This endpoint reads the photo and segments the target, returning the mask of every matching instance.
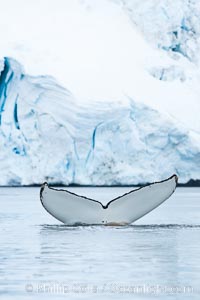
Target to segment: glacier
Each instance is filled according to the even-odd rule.
[[[21,64],[13,58],[5,57],[0,63],[0,164],[1,170],[0,185],[23,185],[40,184],[45,181],[54,184],[107,185],[113,185],[142,184],[164,179],[175,173],[179,176],[179,183],[185,183],[192,179],[200,179],[200,134],[188,128],[174,118],[128,96],[126,103],[108,102],[97,102],[80,103],[72,93],[61,85],[52,76],[32,76],[27,74]]]
[[[199,34],[199,0],[176,0],[146,0],[142,1],[136,0],[77,0],[71,1],[59,0],[59,6],[56,0],[52,0],[47,7],[46,1],[37,0],[28,2],[20,0],[15,5],[13,0],[6,0],[2,5],[0,12],[0,59],[6,56],[16,58],[26,69],[26,73],[36,76],[44,74],[53,75],[60,84],[70,90],[79,102],[107,102],[126,101],[126,95],[159,111],[174,117],[187,128],[200,132],[199,112],[200,108],[200,86],[199,47],[200,43]]]
[[[193,62],[199,62],[200,38],[200,25],[199,21],[200,9],[200,4],[198,0],[175,0],[177,1],[169,0],[158,1],[152,0],[111,0],[121,5],[122,7],[129,16],[134,25],[136,25],[144,35],[148,42],[162,50],[166,51],[168,55],[176,60],[180,57],[184,57]]]

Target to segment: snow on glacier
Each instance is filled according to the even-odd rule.
[[[1,33],[0,46],[0,57],[8,56],[17,59],[26,69],[27,73],[36,76],[40,74],[48,74],[54,76],[59,83],[70,90],[79,102],[114,102],[119,101],[125,104],[128,96],[155,109],[174,117],[187,128],[200,132],[199,112],[200,108],[200,76],[198,58],[199,36],[198,1],[178,0],[165,0],[161,1],[147,0],[143,1],[135,0],[130,1],[102,0],[75,0],[71,1],[59,0],[59,6],[57,0],[36,0],[32,1],[20,0],[8,0],[2,3],[0,13],[0,29]],[[185,46],[184,55],[179,52],[172,50],[179,43],[182,50]],[[185,25],[180,25],[185,15]],[[163,9],[169,17],[164,16]],[[185,26],[192,29],[185,30]]]
[[[187,129],[173,118],[159,112],[146,105],[129,98],[126,104],[100,102],[84,104],[80,104],[70,92],[57,83],[55,79],[49,76],[31,76],[26,74],[20,63],[11,58],[5,58],[0,64],[1,68],[0,83],[0,162],[1,170],[0,185],[14,185],[39,184],[45,180],[51,183],[104,185],[121,184],[135,184],[149,182],[168,177],[173,173],[178,173],[180,183],[199,178],[200,152],[199,134]]]
[[[199,62],[200,38],[200,25],[199,21],[200,9],[200,2],[197,0],[161,0],[163,1],[155,0],[112,0],[122,5],[123,8],[128,14],[133,23],[143,32],[147,40],[154,45],[162,50],[167,51],[169,55],[175,59],[179,59],[179,55],[183,56],[192,61]]]

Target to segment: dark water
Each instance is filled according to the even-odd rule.
[[[89,226],[66,227],[48,215],[41,205],[39,199],[39,188],[0,188],[0,240],[1,244],[0,251],[0,291],[2,299],[30,299],[34,298],[57,299],[94,299],[149,299],[154,298],[161,299],[200,299],[200,188],[178,188],[175,194],[158,208],[132,225],[123,227]],[[128,188],[72,188],[75,192],[95,198],[104,202],[129,190]]]

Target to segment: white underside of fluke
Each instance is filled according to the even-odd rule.
[[[45,209],[54,217],[67,225],[86,224],[117,225],[124,225],[129,224],[135,221],[151,211],[161,204],[172,195],[176,188],[178,176],[174,175],[163,181],[150,184],[138,189],[133,190],[125,194],[110,201],[105,205],[98,201],[72,193],[66,190],[61,190],[52,188],[46,183],[43,184],[40,191],[40,196],[41,202]]]

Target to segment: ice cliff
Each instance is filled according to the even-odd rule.
[[[0,166],[1,170],[0,185],[18,185],[39,184],[46,180],[51,183],[104,185],[121,184],[135,184],[149,182],[165,178],[174,173],[178,174],[180,182],[184,183],[191,179],[200,179],[200,135],[186,128],[173,118],[161,113],[147,105],[138,102],[130,98],[126,104],[99,102],[81,105],[70,92],[57,83],[55,79],[49,76],[30,76],[26,74],[20,63],[11,58],[5,58],[0,64]]]

